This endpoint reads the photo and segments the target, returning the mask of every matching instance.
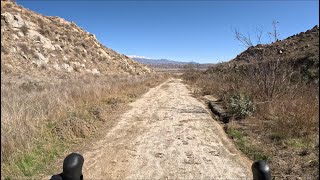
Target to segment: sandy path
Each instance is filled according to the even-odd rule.
[[[250,164],[241,158],[235,150],[227,143],[226,138],[220,125],[213,120],[203,104],[191,96],[189,91],[186,86],[178,79],[171,79],[152,89],[141,98],[135,102],[131,103],[132,109],[123,114],[119,122],[111,131],[107,132],[105,136],[102,140],[95,142],[87,152],[83,153],[85,160],[83,172],[85,179],[251,179],[250,168]]]

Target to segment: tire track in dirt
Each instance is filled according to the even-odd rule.
[[[250,162],[240,156],[227,139],[220,125],[214,121],[204,105],[192,96],[186,86],[182,83],[180,79],[169,79],[168,81],[152,89],[141,98],[129,105],[133,107],[121,116],[118,124],[107,133],[103,139],[93,143],[91,147],[88,151],[83,153],[85,160],[83,174],[86,179],[251,179]]]

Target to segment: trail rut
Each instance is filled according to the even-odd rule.
[[[152,89],[141,98],[130,104],[132,108],[122,115],[117,125],[105,134],[104,138],[96,142],[90,147],[88,151],[83,153],[85,160],[83,172],[85,179],[251,179],[250,166],[249,162],[243,159],[226,138],[221,127],[211,116],[204,105],[192,96],[186,86],[182,83],[180,79],[171,79]]]

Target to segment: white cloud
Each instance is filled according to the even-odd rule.
[[[132,55],[127,55],[128,57],[133,58],[141,58],[146,59],[150,59],[152,58],[143,57],[145,56]]]

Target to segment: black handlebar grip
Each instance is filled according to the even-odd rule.
[[[82,170],[83,162],[84,164],[84,159],[82,155],[77,153],[71,153],[64,159],[63,166],[63,172],[59,174],[54,175],[49,179],[52,180],[83,180]]]
[[[64,159],[63,166],[63,171],[61,174],[63,180],[83,180],[82,170],[83,162],[84,164],[84,159],[82,155],[77,153],[71,153]]]
[[[271,180],[271,171],[269,167],[266,163],[266,162],[262,160],[258,160],[260,161],[257,161],[253,163],[251,169],[252,167],[253,179],[254,180]]]

